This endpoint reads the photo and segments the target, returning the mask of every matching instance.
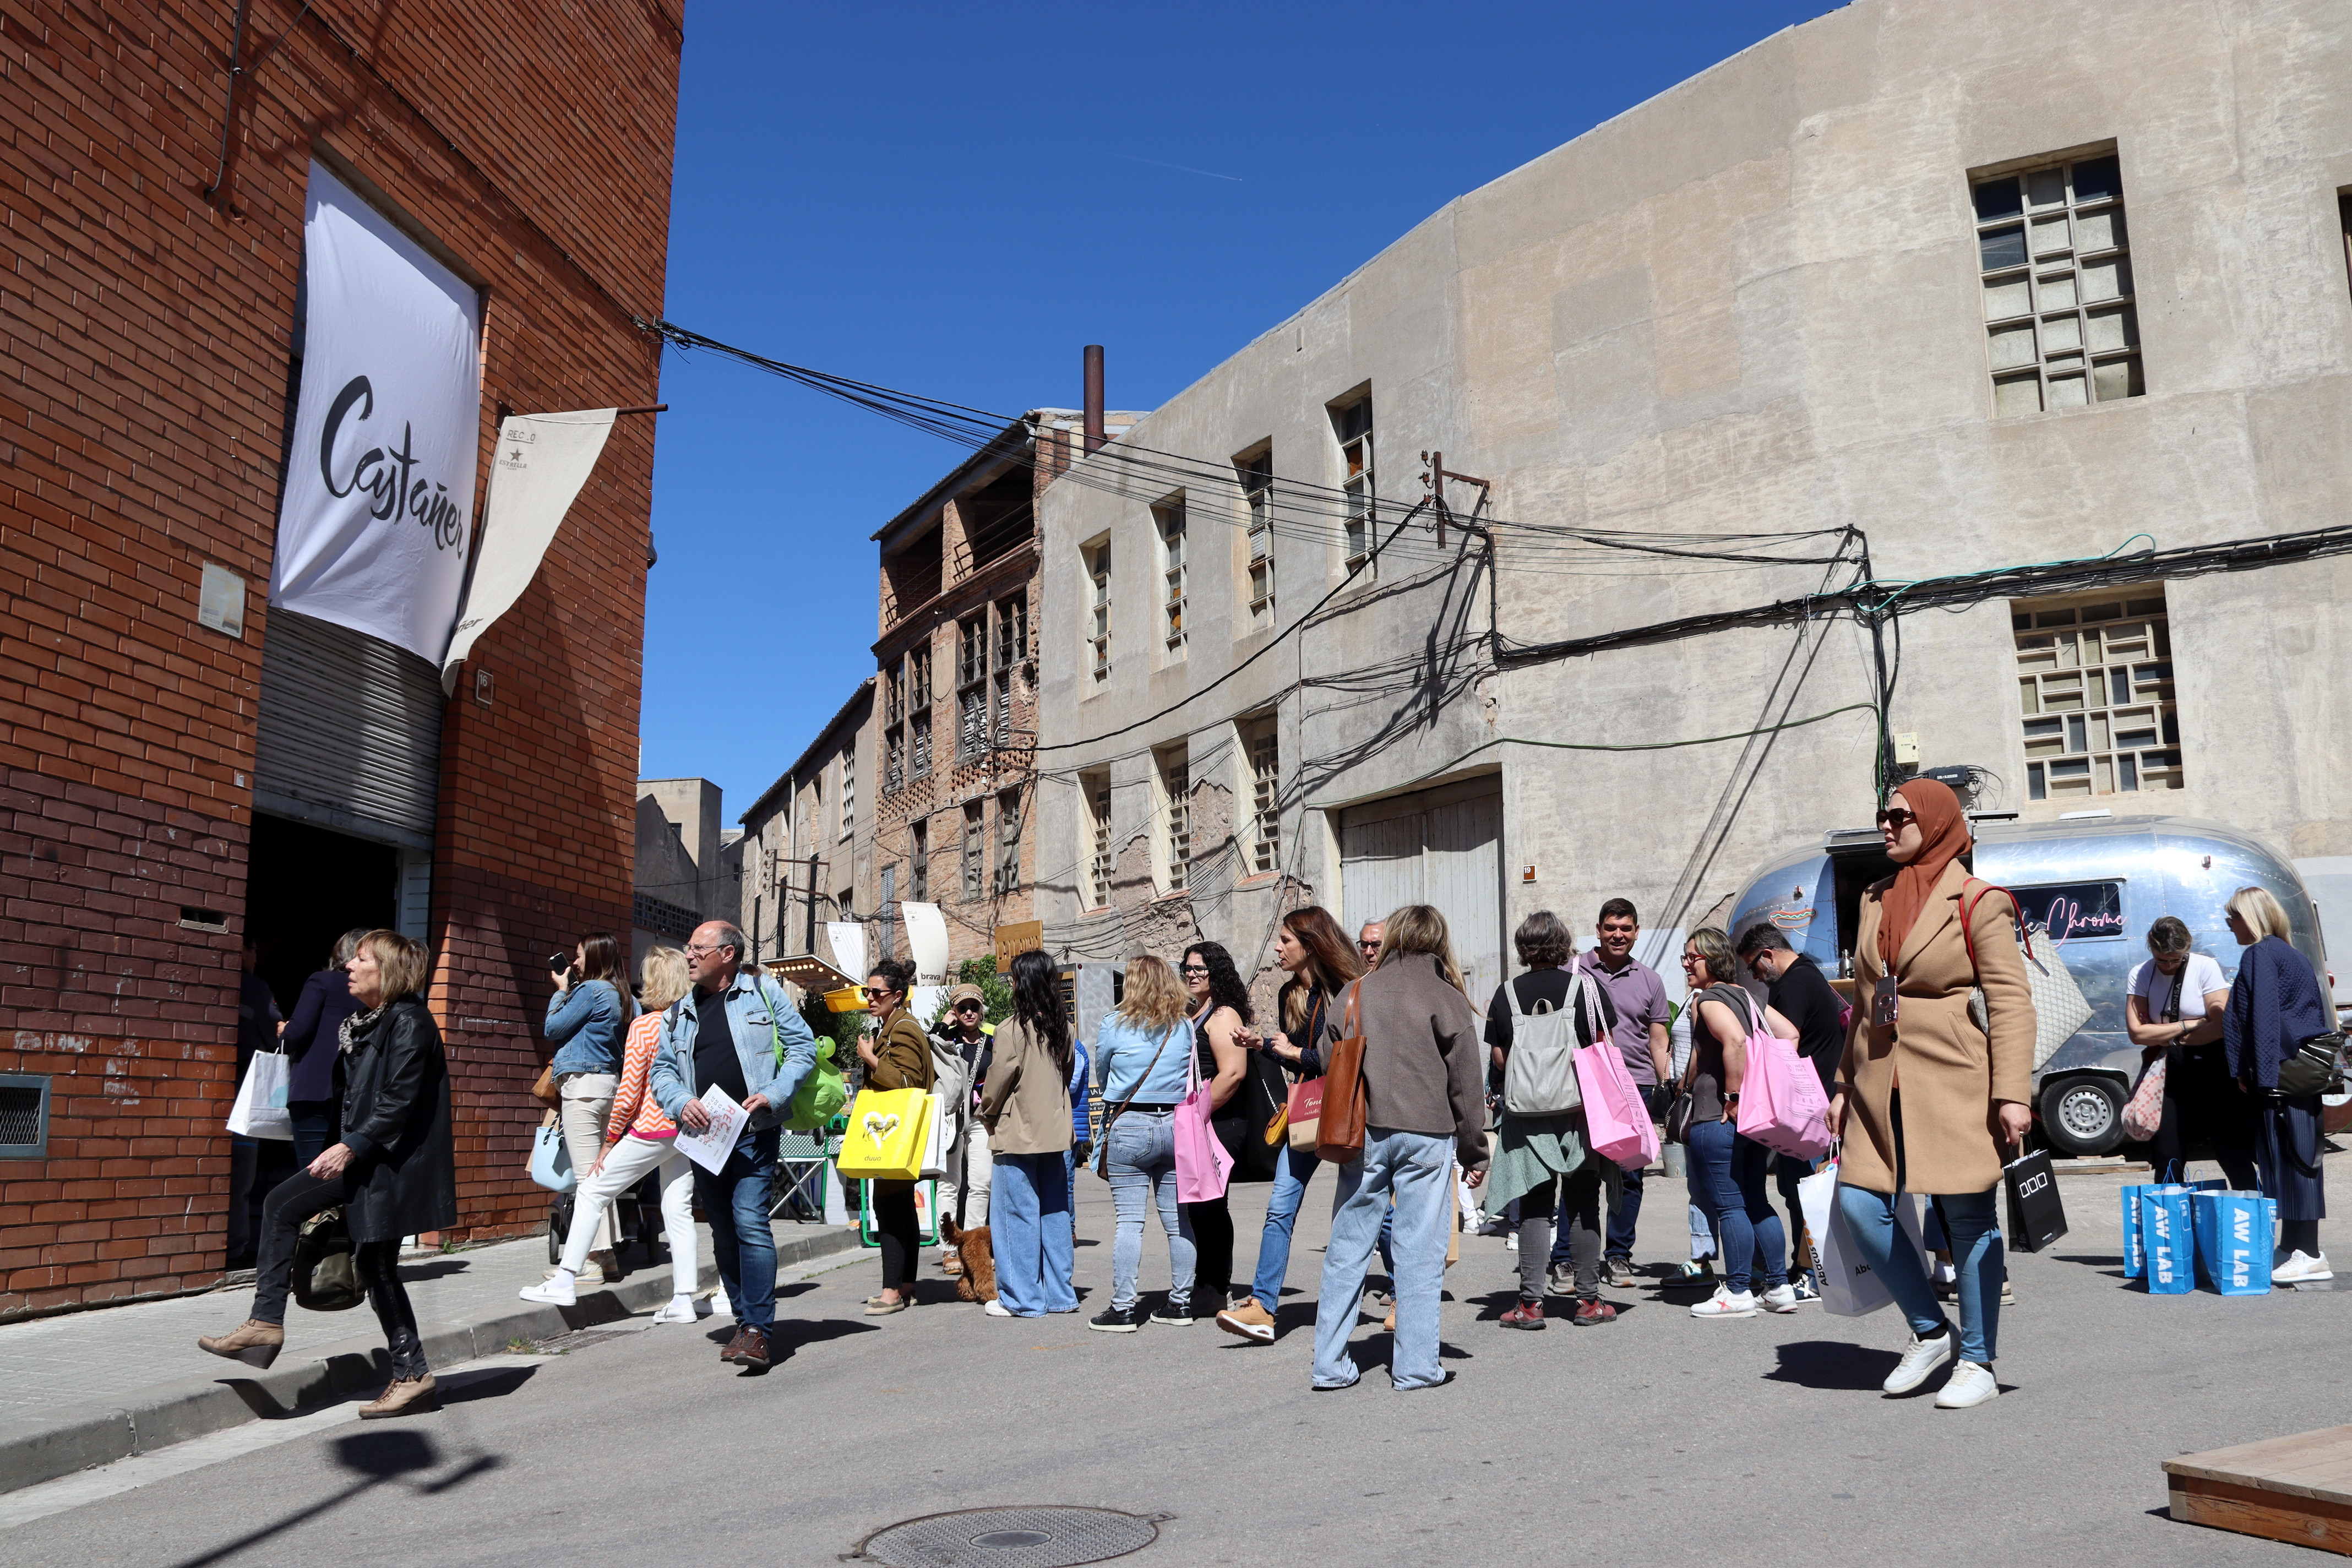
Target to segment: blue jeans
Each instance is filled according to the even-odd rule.
[[[999,1299],[1009,1312],[1024,1317],[1075,1310],[1078,1303],[1073,1285],[1074,1243],[1067,1155],[1058,1153],[996,1155],[989,1218]]]
[[[1279,1152],[1252,1287],[1253,1296],[1269,1314],[1276,1311],[1286,1277],[1295,1222],[1306,1188],[1321,1163],[1314,1153],[1295,1152],[1286,1144]]]
[[[1767,1289],[1786,1284],[1785,1237],[1781,1220],[1771,1205],[1765,1183],[1769,1150],[1738,1134],[1732,1124],[1719,1120],[1694,1121],[1686,1134],[1695,1184],[1704,1197],[1714,1223],[1726,1284],[1735,1293],[1749,1291],[1759,1263]]]
[[[1956,1270],[1960,1318],[1959,1359],[1989,1365],[1994,1358],[2005,1252],[1995,1210],[1996,1189],[1976,1194],[1937,1196],[1948,1232]],[[1864,1261],[1885,1283],[1916,1334],[1931,1335],[1943,1329],[1946,1321],[1916,1253],[1901,1237],[1895,1219],[1895,1197],[1841,1184],[1837,1190],[1838,1204],[1851,1237]]]
[[[768,1331],[773,1322],[777,1258],[768,1207],[778,1163],[778,1131],[771,1130],[745,1133],[717,1174],[696,1165],[693,1173],[697,1198],[711,1231],[715,1263],[738,1326]]]
[[[1392,1215],[1395,1261],[1392,1269],[1397,1321],[1390,1366],[1393,1386],[1407,1390],[1440,1383],[1438,1319],[1448,1237],[1455,1141],[1451,1137],[1370,1127],[1362,1157],[1339,1169],[1331,1230],[1319,1285],[1312,1381],[1316,1387],[1347,1387],[1360,1375],[1347,1348],[1358,1318],[1364,1281],[1384,1218]]]
[[[1172,1140],[1172,1111],[1149,1112],[1130,1110],[1118,1117],[1110,1132],[1106,1163],[1116,1214],[1111,1306],[1115,1309],[1131,1308],[1137,1299],[1146,1204],[1155,1204],[1170,1250],[1171,1310],[1188,1308],[1197,1257],[1190,1228],[1180,1215]]]

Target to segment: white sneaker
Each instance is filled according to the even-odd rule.
[[[693,1323],[697,1319],[696,1303],[689,1298],[675,1296],[652,1314],[651,1321],[657,1324]]]
[[[1712,1297],[1693,1306],[1689,1314],[1695,1318],[1706,1319],[1753,1317],[1757,1311],[1757,1300],[1751,1292],[1731,1292],[1727,1285],[1719,1285]]]
[[[2313,1283],[2327,1281],[2333,1279],[2333,1273],[2324,1253],[2315,1258],[2295,1249],[2284,1263],[2274,1266],[2271,1278],[2274,1285]]]
[[[524,1300],[543,1304],[572,1306],[576,1304],[576,1291],[570,1277],[560,1273],[556,1277],[520,1289],[518,1294]]]
[[[1937,1409],[1962,1409],[1977,1407],[1999,1396],[1999,1385],[1992,1370],[1985,1364],[1964,1361],[1958,1363],[1933,1402]]]
[[[1799,1310],[1800,1300],[1793,1287],[1785,1283],[1780,1286],[1769,1288],[1761,1297],[1761,1304],[1765,1310],[1776,1313],[1794,1313]]]
[[[1000,1318],[1011,1318],[1016,1315],[1003,1306],[1001,1300],[992,1299],[983,1304],[983,1310],[986,1315]]]
[[[1943,1335],[1925,1341],[1914,1334],[1897,1366],[1888,1374],[1882,1386],[1885,1393],[1891,1394],[1908,1394],[1920,1387],[1936,1369],[1953,1358],[1957,1349],[1957,1334],[1948,1327]]]
[[[1519,1249],[1519,1237],[1515,1230],[1507,1236],[1507,1250],[1516,1252]]]

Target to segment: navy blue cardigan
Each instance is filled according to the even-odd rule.
[[[2280,1062],[2305,1039],[2332,1031],[2336,1022],[2322,984],[2308,960],[2287,941],[2268,935],[2244,951],[2224,1016],[2223,1043],[2231,1077],[2257,1089],[2275,1089]]]

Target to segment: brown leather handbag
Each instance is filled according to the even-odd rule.
[[[1365,1040],[1358,1023],[1358,984],[1349,986],[1341,1035],[1328,1055],[1322,1101],[1317,1127],[1318,1160],[1344,1164],[1361,1158],[1365,1143],[1366,1100],[1361,1070]]]
[[[561,1093],[554,1084],[551,1059],[539,1076],[530,1091],[531,1099],[551,1110],[561,1106]]]

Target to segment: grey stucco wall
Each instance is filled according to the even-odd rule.
[[[1136,426],[1134,446],[1220,460],[1270,437],[1279,479],[1339,482],[1328,404],[1370,384],[1390,517],[1420,494],[1420,450],[1495,480],[1493,513],[1509,523],[1699,534],[1864,528],[1881,578],[1902,579],[2101,553],[2144,531],[2167,547],[2352,522],[2352,301],[2336,194],[2352,180],[2352,8],[2336,0],[2129,0],[2057,8],[2013,0],[1868,0],[1780,34],[1451,205]],[[1188,735],[1197,757],[1224,742],[1230,715],[1278,707],[1299,888],[1198,900],[1201,929],[1244,950],[1286,897],[1338,904],[1332,834],[1299,806],[1391,791],[1494,737],[1631,742],[1722,734],[1868,699],[1868,648],[1851,620],[1730,632],[1496,675],[1479,641],[1488,613],[1473,551],[1415,532],[1331,614],[1221,689],[1136,732],[1049,753],[1040,801],[1042,909],[1053,933],[1116,942],[1138,914],[1079,917],[1085,819],[1071,774],[1108,764],[1121,826],[1148,819],[1149,746]],[[2352,852],[2342,771],[2347,563],[2335,561],[2168,584],[2186,787],[2176,792],[2027,803],[2008,604],[1906,616],[1891,728],[1920,735],[1924,763],[1989,766],[2028,821],[2094,805],[2222,818],[2302,857]],[[1760,742],[1621,754],[1491,749],[1505,779],[1507,913],[1554,903],[1581,930],[1603,896],[1631,895],[1654,926],[1697,915],[1787,843],[1866,822],[1873,804],[1869,719],[1855,713]],[[1272,634],[1236,634],[1246,558],[1236,489],[1192,485],[1192,645],[1171,666],[1150,637],[1158,586],[1149,508],[1173,487],[1111,449],[1045,495],[1041,741],[1086,742],[1202,689]],[[2147,395],[2078,410],[1993,417],[1969,172],[2111,141],[2122,163]],[[1818,563],[1723,568],[1614,555],[1500,526],[1497,625],[1521,642],[1570,637],[1789,597],[1823,585]],[[1115,670],[1098,686],[1087,674],[1083,544],[1108,535],[1115,556]],[[1324,539],[1279,541],[1283,626],[1340,580],[1334,522]],[[1432,636],[1458,612],[1465,638]]]

